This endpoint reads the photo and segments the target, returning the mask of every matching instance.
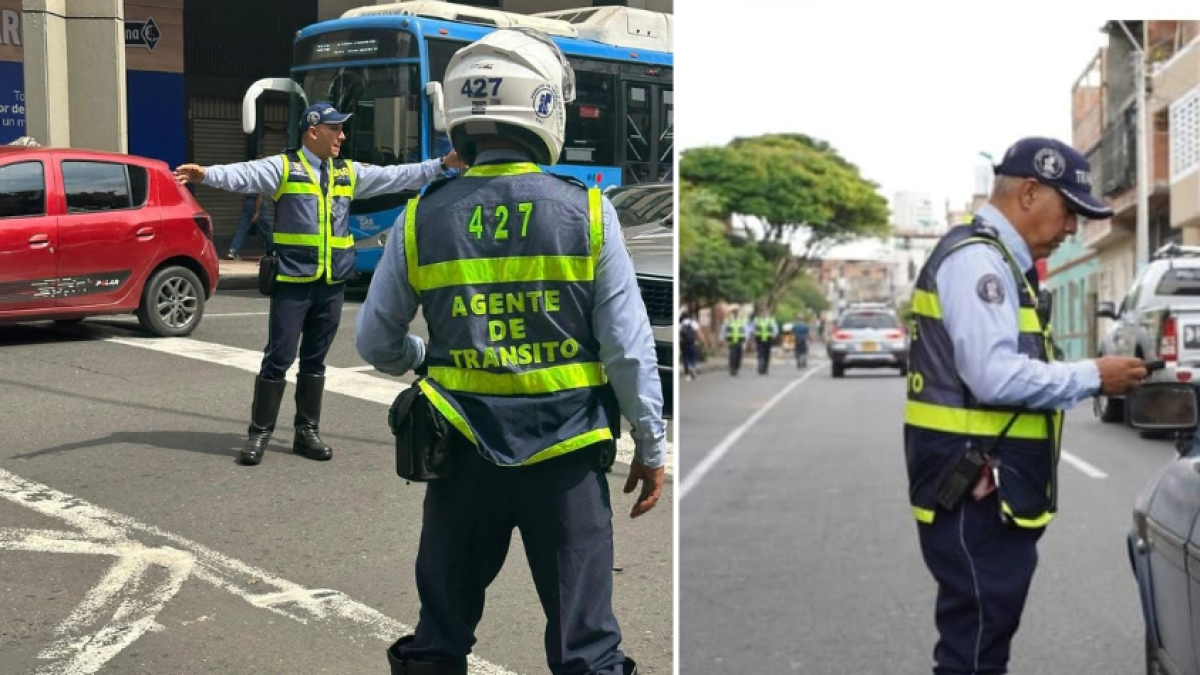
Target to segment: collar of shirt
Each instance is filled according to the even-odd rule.
[[[999,210],[989,203],[984,205],[977,211],[976,216],[996,229],[1002,242],[1012,254],[1017,264],[1021,270],[1027,270],[1033,266],[1032,254],[1027,244],[1014,227]]]
[[[301,146],[300,150],[305,156],[314,170],[319,173],[322,162],[322,160],[306,147]]]
[[[529,155],[518,150],[510,149],[491,149],[478,153],[475,160],[474,165],[505,163],[532,162],[532,158]]]

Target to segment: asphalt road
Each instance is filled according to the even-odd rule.
[[[803,372],[785,360],[775,362],[768,376],[755,375],[752,366],[733,379],[710,359],[697,380],[681,383],[679,483],[680,673],[802,673],[806,675],[857,673],[929,673],[936,634],[933,622],[935,586],[921,560],[915,523],[908,508],[902,441],[904,381],[894,370],[848,371],[844,379],[834,380],[824,360]],[[1040,561],[1022,623],[1014,643],[1010,672],[1025,675],[1144,673],[1142,620],[1125,546],[1134,500],[1145,483],[1176,454],[1170,441],[1146,440],[1129,428],[1095,421],[1086,402],[1066,415],[1059,513],[1040,543]]]
[[[317,463],[291,453],[292,385],[284,402],[276,435],[260,467],[239,467],[234,458],[246,434],[253,382],[266,338],[267,300],[253,291],[225,291],[210,300],[204,321],[191,338],[166,340],[144,337],[133,318],[92,319],[72,326],[47,323],[0,327],[0,645],[0,673],[52,675],[172,673],[386,673],[385,647],[417,622],[419,605],[413,577],[424,488],[396,478],[386,411],[400,381],[375,372],[357,356],[353,321],[363,294],[350,294],[338,337],[330,354],[321,434],[336,449],[331,463]],[[619,461],[608,478],[615,512],[615,606],[627,650],[648,674],[673,672],[673,491],[669,485],[656,510],[634,521],[627,516],[634,496],[621,493],[629,466]],[[490,589],[470,670],[488,674],[546,672],[542,639],[544,620],[516,534],[505,568]]]

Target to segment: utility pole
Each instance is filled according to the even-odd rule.
[[[1137,114],[1136,118],[1137,136],[1136,166],[1137,172],[1137,215],[1136,226],[1135,275],[1140,274],[1149,261],[1149,201],[1150,185],[1149,149],[1152,136],[1149,122],[1145,52],[1129,30],[1125,21],[1118,21],[1134,51],[1135,95]]]

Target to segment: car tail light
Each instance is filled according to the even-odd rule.
[[[1176,322],[1174,318],[1168,318],[1164,321],[1159,343],[1159,356],[1165,361],[1175,361],[1177,357],[1176,342]]]
[[[1184,370],[1176,371],[1176,377],[1177,381],[1182,382],[1190,382],[1192,378],[1192,372]]]
[[[211,241],[213,240],[213,229],[211,219],[207,213],[202,212],[193,214],[193,220],[202,233]]]
[[[892,330],[885,333],[885,339],[892,340],[902,340],[904,337],[904,332],[899,330]]]
[[[847,340],[851,340],[851,336],[848,332],[837,330],[831,335],[835,341]]]

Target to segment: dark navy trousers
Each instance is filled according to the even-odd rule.
[[[1017,631],[1037,561],[1037,543],[1045,529],[1026,529],[1001,521],[998,497],[995,493],[977,503],[968,495],[954,511],[938,510],[933,524],[917,524],[923,557],[938,586],[935,621],[940,637],[934,649],[934,675],[1001,675],[1007,672],[1011,641]]]
[[[425,660],[466,656],[475,644],[475,631],[484,611],[485,591],[505,563],[514,527],[518,529],[546,619],[544,646],[549,667],[554,675],[621,675],[625,656],[619,648],[621,636],[612,608],[613,531],[611,506],[606,476],[598,467],[597,453],[589,447],[526,467],[499,467],[482,458],[473,447],[458,452],[456,472],[450,477],[428,483],[424,505],[423,527],[416,565],[417,585],[421,607],[414,640],[401,650],[405,656]]]
[[[282,380],[296,358],[298,347],[300,356],[299,375],[324,375],[326,356],[338,330],[344,298],[344,283],[329,284],[323,281],[304,283],[279,282],[271,297],[268,340],[260,372],[262,378],[270,380]]]

